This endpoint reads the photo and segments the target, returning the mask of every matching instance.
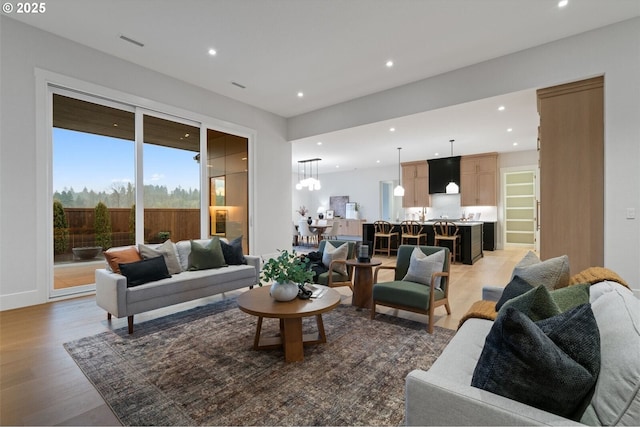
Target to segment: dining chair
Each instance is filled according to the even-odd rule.
[[[416,245],[420,245],[423,238],[424,238],[424,245],[427,241],[427,235],[422,225],[416,221],[409,220],[401,221],[401,229],[402,233],[401,238],[401,244],[410,243],[415,240]]]
[[[293,246],[298,246],[299,240],[300,235],[297,227],[296,226],[294,221],[292,221],[292,228]]]
[[[310,240],[312,245],[316,245],[316,241],[317,235],[310,230],[309,225],[306,220],[300,220],[298,224],[298,230],[300,234],[301,237],[305,240],[306,240],[307,245],[310,245]]]
[[[391,251],[392,247],[392,240],[395,236],[396,244],[398,244],[399,233],[397,231],[393,231],[393,225],[387,221],[378,220],[374,222],[374,240],[373,244],[374,248],[373,253],[380,252],[386,252],[387,256],[390,256]],[[378,248],[378,242],[379,240],[381,245],[386,242],[386,248]]]
[[[460,241],[461,237],[459,233],[459,228],[454,222],[448,221],[438,221],[433,224],[434,234],[435,232],[434,241],[435,246],[441,246],[440,242],[451,242],[452,247],[451,250],[452,263],[455,263],[460,253]]]
[[[337,239],[339,230],[339,224],[335,221],[331,221],[328,225],[327,229],[323,235],[323,239],[329,240],[333,240]]]

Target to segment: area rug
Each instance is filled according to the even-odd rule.
[[[126,327],[63,344],[66,349],[124,425],[401,425],[404,419],[404,387],[406,375],[415,368],[428,369],[452,337],[455,331],[435,327],[433,335],[426,333],[426,324],[380,314],[372,322],[368,310],[358,311],[353,306],[341,305],[323,316],[328,343],[305,347],[303,362],[285,363],[282,350],[255,351],[252,347],[257,318],[238,310],[236,300],[232,298],[136,325],[134,335],[128,335]],[[263,334],[278,335],[277,319],[264,319]],[[314,317],[304,320],[305,333],[316,329]]]

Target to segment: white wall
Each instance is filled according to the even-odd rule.
[[[37,134],[47,125],[36,117],[36,82],[34,74],[36,68],[42,69],[138,97],[141,101],[150,100],[254,130],[256,137],[252,189],[254,215],[251,219],[255,239],[250,243],[253,254],[270,253],[290,243],[289,226],[291,195],[289,191],[279,194],[278,202],[274,203],[274,190],[288,186],[290,181],[291,149],[285,138],[286,122],[283,118],[166,76],[15,21],[0,15],[0,173],[0,310],[46,302],[52,267],[47,254],[50,240],[43,231],[51,220],[46,204],[48,164],[45,147],[38,145]],[[105,167],[118,159],[105,159]]]
[[[640,219],[626,219],[626,208],[633,208],[640,212],[640,100],[640,17],[613,25],[474,65],[448,73],[288,119],[288,139],[293,140],[434,109],[526,89],[546,87],[600,75],[605,75],[605,266],[617,272],[636,289],[640,289]],[[571,162],[571,159],[557,159],[562,162]]]

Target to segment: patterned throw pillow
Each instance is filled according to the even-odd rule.
[[[325,267],[329,268],[332,261],[335,260],[346,260],[348,253],[348,243],[342,243],[340,246],[336,247],[328,241],[325,245],[324,250],[322,256],[322,262]],[[347,275],[347,269],[346,264],[340,263],[335,263],[333,266],[333,271],[343,275]]]
[[[438,272],[442,272],[445,259],[445,251],[443,250],[438,251],[430,255],[426,255],[420,248],[417,247],[413,249],[411,256],[408,269],[406,275],[402,280],[409,281],[426,285],[430,285],[432,274]],[[437,288],[440,288],[440,281],[436,281]]]

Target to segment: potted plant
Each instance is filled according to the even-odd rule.
[[[286,250],[281,250],[278,257],[269,259],[264,265],[262,269],[262,277],[260,287],[264,281],[265,284],[272,283],[270,291],[270,295],[278,301],[288,301],[294,299],[298,294],[298,286],[310,281],[313,279],[313,273],[308,267],[309,259],[298,257],[294,249],[291,254]]]
[[[296,212],[302,216],[303,217],[307,216],[307,214],[309,211],[303,204]]]

